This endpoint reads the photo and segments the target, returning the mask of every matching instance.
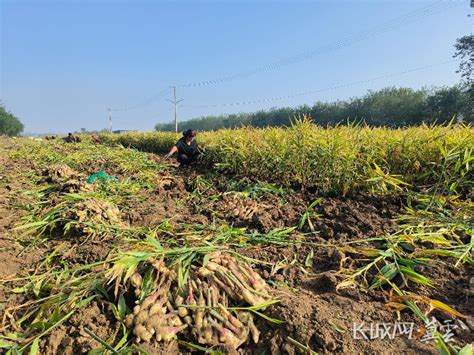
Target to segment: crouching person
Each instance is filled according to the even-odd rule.
[[[198,144],[195,138],[197,134],[196,130],[189,129],[183,132],[183,137],[179,139],[175,145],[171,149],[169,153],[165,155],[166,159],[170,158],[173,154],[177,153],[177,159],[181,166],[189,165],[196,161],[197,158],[200,153],[200,148],[199,150]]]

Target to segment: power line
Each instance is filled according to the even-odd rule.
[[[404,25],[418,21],[429,16],[443,12],[453,8],[463,3],[465,1],[445,1],[441,0],[434,3],[383,23],[372,27],[367,30],[340,40],[323,45],[313,50],[304,52],[294,56],[285,58],[273,63],[258,67],[252,70],[214,79],[179,85],[176,87],[187,88],[206,86],[232,81],[241,78],[250,77],[257,74],[270,71],[277,70],[285,66],[301,62],[326,53],[369,39],[398,28]],[[129,107],[112,109],[110,111],[126,111],[136,109],[147,105],[164,96],[168,89],[164,89],[148,99]]]
[[[135,109],[141,107],[145,106],[155,101],[160,98],[165,96],[165,95],[168,91],[168,89],[163,89],[163,90],[147,99],[143,101],[132,106],[127,107],[123,108],[118,108],[112,109],[110,110],[116,112],[121,111],[127,111]]]
[[[214,108],[218,107],[241,106],[259,103],[263,103],[290,99],[302,96],[311,95],[317,93],[349,87],[369,83],[375,81],[394,77],[432,68],[458,61],[457,59],[451,59],[442,62],[418,67],[399,72],[387,74],[380,76],[362,80],[333,86],[327,88],[309,91],[282,96],[267,98],[244,101],[233,102],[231,103],[203,105],[184,105],[181,107],[190,108]]]
[[[307,51],[297,55],[283,59],[274,63],[261,66],[253,70],[210,80],[202,81],[180,85],[180,87],[184,88],[205,86],[232,81],[239,78],[248,77],[261,73],[276,70],[282,67],[310,59],[316,56],[342,48],[382,34],[398,28],[404,25],[418,21],[426,17],[446,11],[455,7],[463,3],[465,1],[456,1],[447,3],[444,1],[439,1],[435,3],[373,27],[367,30],[340,40],[323,45],[311,51]]]
[[[113,122],[117,122],[121,124],[130,125],[136,125],[136,120],[131,120],[125,119],[127,120],[122,119],[118,119],[114,117]],[[108,118],[109,120],[109,127],[108,131],[111,132],[112,132],[112,115],[111,113],[112,109],[107,109],[107,110],[109,114]],[[167,108],[166,107],[165,111],[171,111],[171,107]]]

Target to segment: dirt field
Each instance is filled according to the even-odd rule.
[[[270,286],[272,297],[282,301],[265,308],[265,315],[284,322],[277,325],[261,317],[254,318],[261,335],[256,345],[250,339],[237,349],[215,348],[227,352],[279,354],[293,354],[313,351],[320,353],[439,353],[434,341],[422,341],[423,322],[411,312],[403,310],[398,314],[386,306],[390,299],[389,288],[336,287],[348,278],[344,270],[355,270],[366,265],[369,258],[351,247],[382,249],[387,242],[380,238],[400,231],[399,218],[406,214],[407,199],[405,195],[336,197],[301,191],[282,191],[234,176],[226,176],[196,168],[181,168],[154,155],[143,155],[150,165],[157,164],[163,167],[151,174],[152,186],[139,188],[129,195],[118,188],[113,194],[107,191],[118,208],[117,217],[111,221],[126,228],[153,228],[167,221],[171,235],[206,238],[225,227],[246,230],[237,236],[232,247],[242,255],[260,261],[253,264],[254,268]],[[25,323],[19,326],[15,322],[25,311],[14,307],[35,300],[34,293],[11,291],[24,285],[22,280],[10,280],[37,273],[48,263],[58,262],[71,268],[104,261],[118,249],[127,247],[127,239],[108,234],[86,238],[78,231],[65,234],[61,228],[53,229],[47,237],[32,243],[33,235],[19,238],[22,231],[13,229],[23,223],[21,217],[38,210],[32,206],[42,200],[52,204],[65,193],[57,190],[45,196],[37,192],[55,183],[54,176],[44,170],[47,162],[28,154],[21,156],[13,154],[23,142],[2,139],[3,148],[0,163],[0,274],[1,336],[10,333],[27,334],[16,342],[20,345],[36,334]],[[454,266],[455,260],[432,256],[427,264],[416,269],[434,283],[432,287],[408,280],[409,292],[444,302],[466,317],[460,317],[435,309],[429,314],[441,322],[452,320],[457,325],[450,343],[459,347],[474,342],[474,296],[468,296],[469,281],[474,275],[474,267],[467,262]],[[70,354],[84,353],[102,346],[86,332],[85,327],[102,339],[116,344],[122,327],[111,306],[115,301],[98,296],[86,306],[75,310],[72,315],[47,332],[38,343],[40,353],[51,354],[61,353]],[[413,339],[403,334],[391,339],[354,339],[353,326],[364,323],[366,328],[372,323],[414,322]],[[105,173],[113,176],[119,181],[141,181],[136,172],[127,171],[114,163],[94,165],[90,162],[71,167],[69,179],[82,180],[102,167]],[[142,342],[139,346],[150,354],[188,352],[193,350],[174,339],[167,342]],[[322,198],[311,211],[310,222],[285,232],[285,242],[275,239],[267,243],[253,242],[252,233],[270,238],[273,231],[280,231],[298,226],[309,205],[318,198]],[[189,333],[178,334],[178,339],[196,343]],[[370,283],[377,275],[377,267],[365,273]],[[460,233],[459,238],[468,244],[468,236]],[[434,249],[429,241],[424,241],[425,249]],[[400,285],[403,280],[398,276],[392,281]],[[373,238],[367,242],[355,243],[351,242]],[[128,298],[129,308],[133,308],[133,300]],[[132,344],[134,335],[129,333],[128,338]],[[60,156],[63,148],[57,148]]]

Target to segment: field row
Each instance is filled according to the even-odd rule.
[[[473,174],[470,165],[473,159],[474,131],[470,126],[457,125],[445,127],[437,126],[431,127],[425,126],[402,129],[374,128],[358,126],[351,127],[343,126],[332,128],[323,128],[314,125],[307,120],[300,120],[289,128],[268,128],[260,129],[250,128],[230,129],[199,133],[197,140],[206,150],[204,161],[225,172],[260,180],[274,182],[284,186],[315,189],[327,193],[345,194],[359,190],[367,190],[371,192],[384,192],[410,185],[418,187],[434,187],[438,193],[457,193],[468,190],[472,186]],[[173,133],[162,132],[113,135],[102,135],[102,139],[109,144],[118,144],[144,151],[162,154],[167,152],[179,136]]]

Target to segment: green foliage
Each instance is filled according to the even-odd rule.
[[[474,35],[471,34],[457,39],[455,46],[456,51],[454,57],[461,59],[458,72],[466,82],[471,84],[474,83]]]
[[[377,125],[401,127],[416,124],[422,122],[425,117],[425,100],[427,95],[425,91],[421,90],[416,90],[405,88],[386,88],[378,91],[371,92],[363,98],[361,105],[362,111],[358,118],[363,119],[366,117],[371,120]]]
[[[461,116],[467,118],[471,117],[471,123],[474,112],[472,101],[474,98],[470,98],[470,93],[468,87],[459,85],[458,86],[446,87],[441,88],[433,93],[432,95],[428,96],[426,100],[427,106],[427,111],[430,117],[441,120],[442,122],[442,118],[451,118],[455,116]]]
[[[225,128],[237,128],[245,126],[261,127],[274,126],[290,126],[292,118],[304,115],[309,115],[314,123],[325,126],[333,126],[350,122],[360,121],[372,126],[402,127],[436,122],[440,123],[448,122],[455,116],[462,116],[465,122],[474,122],[473,105],[474,89],[468,85],[458,85],[451,87],[445,87],[429,90],[425,89],[417,90],[406,88],[389,87],[376,91],[369,91],[365,96],[332,102],[317,102],[312,106],[305,105],[296,107],[273,108],[252,113],[243,113],[213,116],[206,116],[179,123],[179,128],[183,130],[190,127],[202,131],[208,131]],[[174,123],[168,123],[155,125],[156,131],[174,131]]]
[[[23,130],[24,126],[12,113],[7,111],[5,107],[0,103],[0,135],[15,136],[19,135]]]
[[[382,128],[373,128],[365,126],[342,126],[322,128],[313,124],[308,118],[298,121],[289,128],[278,128],[272,127],[257,129],[248,127],[199,133],[197,140],[206,147],[205,162],[213,165],[218,170],[264,182],[274,183],[280,186],[302,188],[315,188],[321,191],[345,195],[350,192],[367,190],[384,193],[419,186],[445,185],[454,191],[468,191],[474,180],[471,166],[474,137],[473,129],[464,125],[430,126],[413,127],[404,129]],[[102,135],[103,140],[111,144],[119,144],[154,153],[166,153],[178,137],[173,133],[161,132]]]

